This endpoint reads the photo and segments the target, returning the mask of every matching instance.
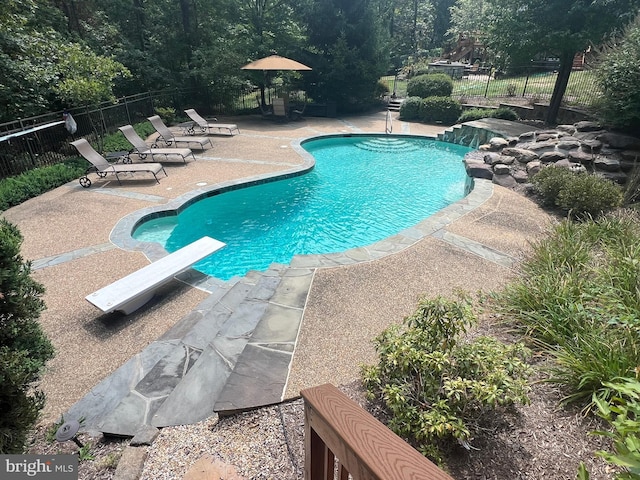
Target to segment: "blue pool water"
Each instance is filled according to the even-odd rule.
[[[316,160],[315,168],[300,176],[269,182],[229,191],[197,201],[176,216],[167,216],[147,221],[138,227],[133,234],[134,239],[161,243],[167,251],[172,252],[206,235],[226,243],[227,247],[194,265],[197,270],[224,280],[244,275],[250,270],[266,270],[272,262],[287,264],[295,254],[317,254],[338,252],[374,243],[414,225],[446,206],[464,197],[466,178],[462,158],[469,148],[418,137],[380,136],[347,136],[309,140],[302,145]]]

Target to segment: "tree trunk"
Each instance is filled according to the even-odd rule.
[[[555,125],[560,106],[566,90],[572,69],[575,52],[571,51],[572,52],[564,52],[560,57],[560,65],[554,89],[547,114],[546,121],[547,125]]]

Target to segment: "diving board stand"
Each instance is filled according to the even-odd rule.
[[[195,263],[210,255],[225,246],[226,244],[210,237],[204,236],[198,240],[108,285],[85,297],[87,301],[106,313],[120,311],[127,315],[138,309],[150,300],[158,288],[173,279],[176,275],[189,268]]]

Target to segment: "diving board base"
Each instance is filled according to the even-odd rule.
[[[189,268],[195,263],[210,255],[226,245],[222,242],[206,236],[160,259],[85,297],[86,300],[107,314],[118,310],[126,315],[135,311],[144,305],[152,298],[159,287],[170,281],[178,274]]]

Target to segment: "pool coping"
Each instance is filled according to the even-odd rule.
[[[151,261],[155,261],[169,254],[159,243],[138,241],[131,236],[135,228],[144,221],[153,218],[177,215],[189,206],[199,200],[233,190],[304,174],[315,167],[315,158],[301,146],[305,143],[312,140],[343,137],[372,136],[388,137],[390,134],[378,133],[351,132],[346,134],[335,133],[309,136],[292,140],[290,145],[302,159],[302,163],[284,171],[273,172],[222,182],[192,190],[169,201],[165,204],[146,207],[135,211],[125,216],[117,222],[110,233],[110,240],[115,246],[128,251],[140,251]],[[375,260],[403,250],[423,238],[431,235],[484,203],[493,194],[493,185],[490,181],[467,177],[467,189],[469,193],[463,198],[447,206],[411,227],[369,245],[357,247],[340,252],[323,254],[303,254],[295,255],[287,266],[293,268],[316,268],[342,266]],[[180,280],[202,290],[212,293],[220,287],[236,283],[241,277],[234,277],[226,281],[193,270],[179,276]],[[393,137],[411,137],[441,141],[433,136],[397,133]]]

